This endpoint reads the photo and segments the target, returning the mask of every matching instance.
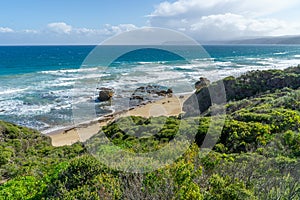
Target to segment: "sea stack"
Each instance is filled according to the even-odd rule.
[[[114,93],[113,89],[109,88],[96,88],[100,90],[99,93],[98,100],[101,101],[108,101],[113,97]]]

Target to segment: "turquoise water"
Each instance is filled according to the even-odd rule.
[[[88,120],[92,117],[89,111],[84,109],[88,106],[96,116],[127,108],[128,100],[134,89],[140,86],[150,84],[156,84],[173,88],[175,93],[193,92],[193,84],[201,75],[213,80],[231,75],[237,76],[249,70],[281,69],[300,64],[300,46],[247,46],[213,45],[204,47],[209,56],[199,55],[193,46],[171,47],[188,56],[188,59],[173,53],[160,50],[154,48],[136,47],[137,51],[132,52],[115,59],[112,64],[109,57],[87,61],[86,58],[96,46],[0,46],[0,119],[35,128],[46,132],[51,129],[71,125],[78,114],[74,118],[74,113],[80,113],[81,120]],[[116,93],[112,103],[97,102],[97,87],[109,87],[114,89]],[[101,48],[98,56],[103,52],[107,55],[113,54],[121,49],[126,50],[126,46],[108,46]]]

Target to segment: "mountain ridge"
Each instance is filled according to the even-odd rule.
[[[279,45],[300,45],[300,35],[287,35],[285,36],[271,36],[259,37],[251,38],[239,39],[221,40],[217,41],[219,40],[205,42],[203,43],[210,44],[255,44],[259,45],[260,44]]]

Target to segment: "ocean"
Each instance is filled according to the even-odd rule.
[[[174,89],[174,94],[189,93],[194,90],[193,85],[202,75],[212,81],[229,76],[238,76],[250,70],[281,69],[300,64],[300,46],[254,45],[207,45],[203,47],[208,54],[205,56],[197,54],[193,46],[172,46],[170,52],[164,51],[154,47],[135,47],[138,49],[112,59],[121,48],[123,53],[128,49],[133,49],[126,46],[108,46],[98,49],[96,55],[93,50],[96,46],[0,46],[0,119],[40,130],[44,133],[82,121],[87,121],[103,115],[128,108],[130,97],[138,87],[152,84]],[[97,100],[98,91],[99,87],[113,88],[115,93],[111,102],[101,102]],[[182,52],[187,58],[173,52]]]

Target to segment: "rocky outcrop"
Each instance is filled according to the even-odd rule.
[[[99,92],[98,99],[100,101],[107,101],[109,100],[113,97],[114,93],[113,89],[109,88],[96,88],[100,90]]]
[[[162,86],[156,85],[149,85],[145,86],[142,86],[138,88],[135,90],[130,98],[130,104],[131,106],[138,105],[142,102],[145,101],[150,101],[157,97],[159,97],[172,96],[173,92],[174,91],[170,88],[167,88]]]
[[[196,82],[195,87],[198,85],[202,87],[198,90],[196,90],[195,94],[186,100],[183,106],[183,111],[190,115],[194,116],[207,111],[212,104],[212,97],[214,104],[220,104],[225,103],[224,100],[229,101],[235,100],[239,100],[257,95],[268,91],[273,92],[278,89],[281,89],[287,87],[292,89],[296,89],[300,87],[300,64],[296,67],[292,67],[284,70],[279,70],[251,71],[237,78],[231,76],[218,81],[211,84],[212,85],[205,86],[201,83]],[[222,100],[222,94],[218,94],[224,88],[226,97]],[[221,97],[219,100],[218,97]]]
[[[210,82],[207,78],[203,77],[201,77],[198,79],[200,80],[195,83],[195,87],[196,91],[198,91],[203,88],[208,86],[210,83]]]

